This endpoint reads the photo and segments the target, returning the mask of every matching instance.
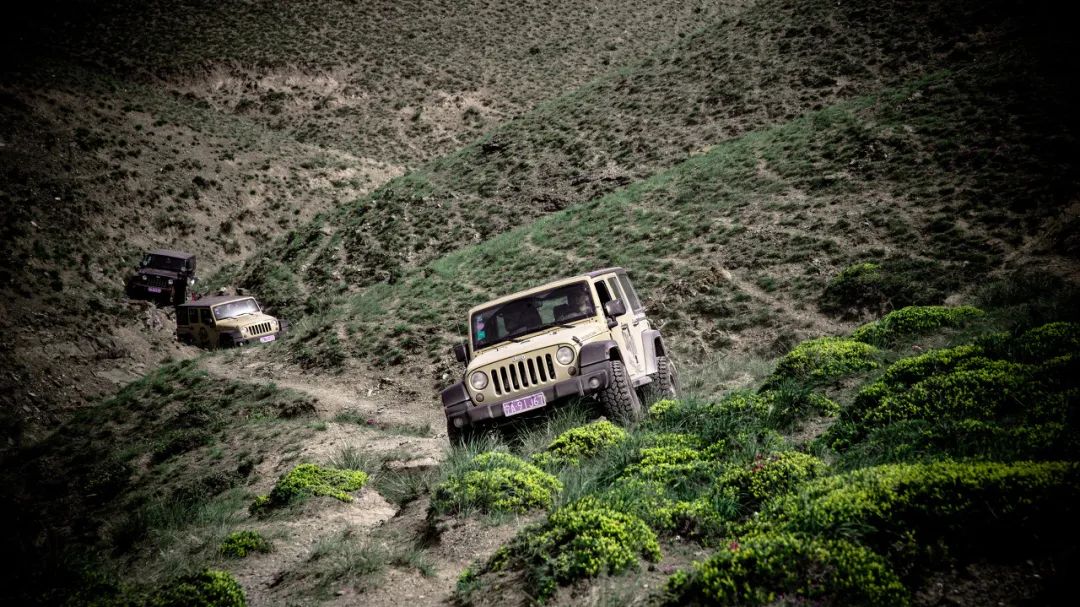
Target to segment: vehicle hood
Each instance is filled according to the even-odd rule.
[[[136,276],[141,275],[150,275],[159,276],[176,279],[180,277],[178,272],[163,269],[151,268],[139,268],[136,273]]]
[[[468,366],[469,370],[480,368],[507,358],[530,352],[534,350],[565,344],[580,350],[580,346],[574,341],[575,336],[582,344],[609,336],[609,332],[605,324],[598,320],[580,323],[568,329],[557,327],[552,328],[543,332],[524,336],[517,339],[522,343],[506,342],[482,351],[471,360]]]
[[[217,321],[216,325],[220,328],[232,328],[236,329],[264,322],[276,321],[275,317],[262,313],[258,313]]]

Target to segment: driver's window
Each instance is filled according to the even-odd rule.
[[[188,308],[178,307],[176,313],[177,325],[184,325],[188,324]]]
[[[206,308],[202,308],[200,311],[200,319],[202,324],[207,325],[214,325],[210,309]]]

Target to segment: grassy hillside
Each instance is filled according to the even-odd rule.
[[[631,268],[651,310],[679,350],[696,358],[729,347],[768,354],[781,351],[799,337],[836,328],[834,311],[866,306],[875,311],[897,305],[939,303],[1007,270],[1039,266],[1041,271],[1073,273],[1076,258],[1068,243],[1076,224],[1063,209],[1076,183],[1076,167],[1066,160],[1075,145],[1067,112],[1052,76],[1036,71],[1028,56],[1018,54],[953,71],[941,70],[874,95],[860,97],[718,145],[649,179],[449,254],[405,275],[392,285],[380,285],[340,299],[298,331],[290,347],[293,359],[307,366],[333,368],[353,357],[380,365],[408,362],[443,364],[447,343],[463,330],[462,313],[476,302],[558,276],[615,263]],[[874,284],[859,285],[851,292],[828,286],[843,268],[863,263],[879,264],[879,281],[893,285],[872,303]],[[277,291],[275,296],[296,297],[299,291]]]
[[[894,2],[862,4],[766,0],[701,29],[681,41],[567,95],[552,100],[498,128],[458,152],[432,162],[282,239],[267,257],[250,261],[238,281],[283,300],[305,292],[310,299],[378,282],[392,282],[413,267],[438,258],[450,250],[483,241],[542,216],[599,197],[674,166],[722,142],[890,86],[904,86],[939,69],[961,69],[991,60],[1015,45],[1025,54],[1049,52],[1036,48],[1045,29],[1040,17],[1010,3],[950,3]],[[1043,75],[1058,78],[1055,66]],[[872,148],[867,156],[886,153]]]
[[[6,245],[0,256],[4,366],[14,371],[2,379],[5,410],[26,411],[27,432],[52,425],[66,412],[147,372],[168,352],[171,339],[131,319],[142,311],[117,304],[124,278],[143,250],[160,246],[198,253],[204,278],[223,265],[245,259],[276,236],[308,224],[313,216],[353,200],[426,159],[451,151],[500,121],[581,84],[736,9],[721,3],[663,2],[629,6],[531,3],[513,8],[501,3],[359,3],[331,1],[293,3],[139,2],[103,3],[62,0],[34,4],[3,23],[0,89],[0,236]],[[70,368],[64,374],[52,371],[59,358]]]
[[[1031,3],[896,1],[867,5],[810,0],[762,0],[754,3],[603,5],[526,2],[511,16],[503,3],[45,3],[4,42],[25,45],[26,55],[5,54],[0,96],[0,162],[6,251],[0,273],[5,445],[0,445],[0,483],[16,566],[5,568],[0,595],[9,602],[136,605],[243,604],[477,604],[1053,604],[1076,563],[1078,333],[1077,91],[1070,79],[1075,46],[1057,15]],[[650,419],[629,429],[597,422],[586,402],[507,439],[492,436],[451,449],[441,431],[436,389],[461,376],[447,349],[464,332],[464,311],[477,302],[556,277],[613,264],[629,267],[654,321],[674,347],[688,394],[653,405]],[[170,312],[120,300],[118,280],[139,248],[161,244],[197,248],[216,285],[246,286],[294,325],[286,339],[265,347],[202,355],[172,343]]]

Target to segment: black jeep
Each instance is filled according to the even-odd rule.
[[[135,299],[145,299],[177,305],[186,302],[189,291],[195,282],[196,260],[193,254],[174,250],[158,249],[146,253],[140,263],[136,273],[127,279],[126,290],[128,297]]]

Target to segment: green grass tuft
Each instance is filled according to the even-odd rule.
[[[497,452],[485,452],[474,457],[453,475],[435,487],[431,501],[431,511],[441,514],[456,514],[477,511],[485,513],[522,513],[532,509],[552,507],[557,494],[564,489],[558,479],[532,464],[507,453]]]

